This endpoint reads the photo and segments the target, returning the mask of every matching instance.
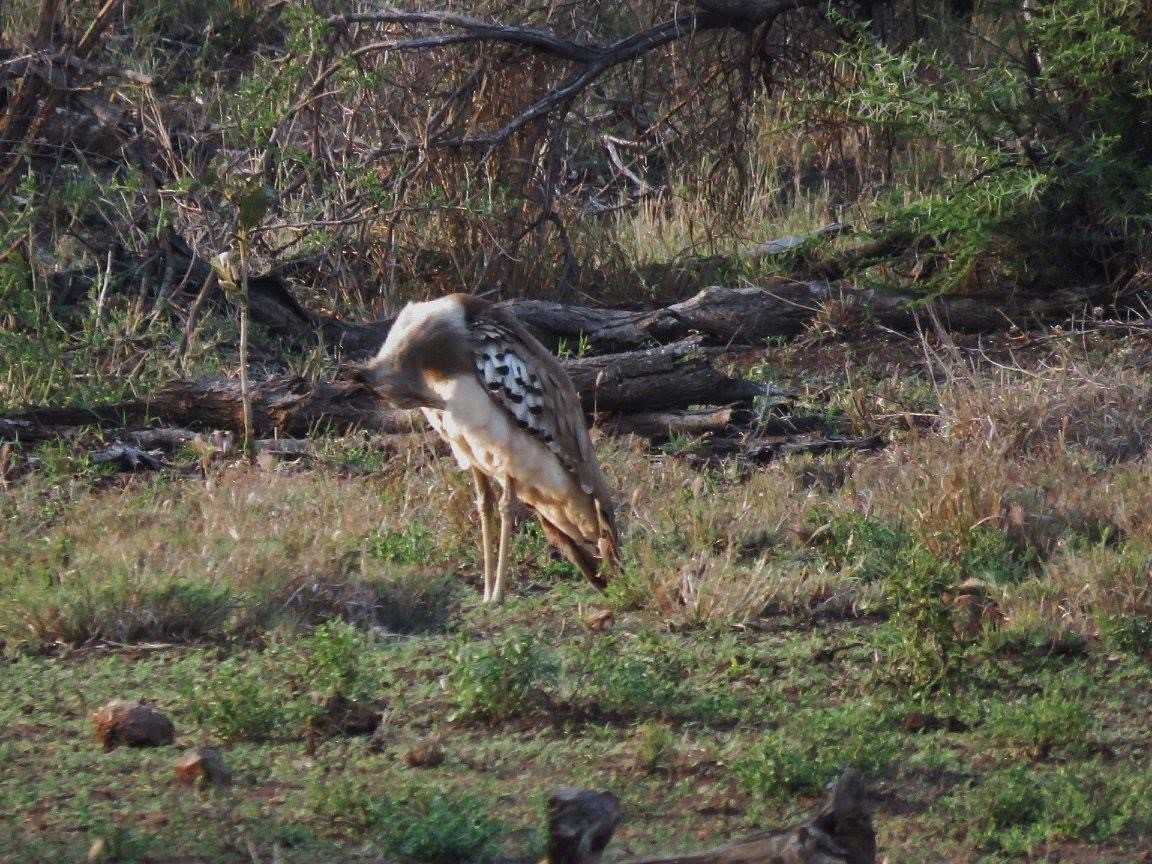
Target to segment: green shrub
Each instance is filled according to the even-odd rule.
[[[892,608],[891,618],[877,634],[880,646],[886,650],[894,670],[916,691],[927,692],[948,687],[957,669],[959,648],[952,610],[945,595],[959,582],[957,569],[938,559],[926,547],[915,545],[905,549],[893,563],[885,582],[886,592]]]
[[[574,698],[608,714],[641,714],[662,713],[674,705],[678,688],[672,661],[660,652],[658,643],[644,639],[623,641],[612,633],[595,639],[581,654]]]
[[[391,854],[401,859],[436,864],[455,864],[460,861],[486,864],[495,858],[495,841],[505,830],[504,824],[486,814],[491,802],[464,795],[455,795],[428,788],[415,788],[402,798],[394,798],[390,803],[381,834],[382,843]]]
[[[1152,36],[1152,8],[1140,3],[1085,3],[1080,0],[1050,0],[1023,14],[1012,4],[983,4],[981,26],[964,28],[959,18],[916,20],[917,37],[877,40],[861,25],[854,46],[839,58],[855,72],[857,86],[848,88],[840,100],[843,118],[865,124],[916,150],[938,148],[948,156],[943,178],[919,200],[887,206],[884,233],[903,249],[910,244],[917,257],[915,282],[926,291],[1082,284],[1114,284],[1144,278],[1152,244],[1142,226],[1152,215],[1152,140],[1145,132],[1152,119],[1152,69],[1146,60]],[[921,38],[922,28],[936,27],[934,38]]]
[[[367,701],[379,695],[380,683],[368,676],[365,661],[372,649],[372,643],[366,635],[345,622],[333,621],[320,626],[312,634],[291,640],[276,641],[258,654],[221,661],[205,679],[189,682],[185,692],[190,717],[195,722],[208,727],[221,739],[229,741],[260,741],[272,738],[299,738],[305,734],[307,721],[314,716],[329,697],[338,695],[353,700]]]
[[[975,788],[954,793],[948,804],[968,826],[969,837],[984,848],[997,849],[1014,856],[1029,855],[1048,842],[1076,840],[1102,842],[1124,831],[1140,832],[1149,825],[1145,799],[1150,790],[1147,778],[1114,773],[1096,764],[1047,769],[1016,766],[986,775]]]
[[[186,691],[188,717],[195,723],[208,727],[223,741],[263,741],[287,733],[289,737],[301,736],[303,717],[294,701],[278,687],[275,679],[269,676],[266,663],[243,657],[221,661],[207,680],[190,683]]]
[[[1152,651],[1152,616],[1135,614],[1115,613],[1111,614],[1099,614],[1096,618],[1096,626],[1101,643],[1106,650],[1127,652],[1139,655],[1145,655]]]
[[[334,780],[327,777],[309,784],[308,796],[313,810],[317,815],[343,824],[370,835],[389,857],[406,861],[446,864],[469,862],[484,864],[493,860],[496,852],[495,840],[507,830],[502,823],[487,815],[491,803],[466,794],[415,786],[398,790],[383,790],[374,782],[343,777]]]
[[[453,659],[454,666],[450,676],[450,697],[453,707],[451,719],[469,718],[501,721],[530,712],[539,702],[541,694],[540,683],[552,670],[551,664],[540,647],[538,638],[526,632],[513,632],[494,641],[465,645],[458,650]]]
[[[640,725],[635,735],[635,756],[637,767],[650,774],[658,771],[668,756],[675,753],[675,738],[670,728],[664,723],[657,721],[649,721]]]
[[[290,650],[293,656],[295,672],[310,691],[330,695],[340,694],[349,698],[356,698],[364,694],[360,692],[364,684],[364,657],[371,649],[371,640],[361,631],[341,621],[331,621],[320,625],[312,633],[282,647],[281,651]]]
[[[885,717],[869,708],[853,706],[802,712],[790,719],[785,726],[766,733],[761,742],[746,756],[734,764],[735,776],[748,792],[755,797],[786,798],[796,794],[819,795],[827,784],[850,765],[873,776],[885,769],[899,751],[900,743],[896,732],[889,728]]]
[[[988,730],[994,739],[1009,745],[1023,747],[1038,756],[1046,756],[1055,748],[1082,748],[1088,744],[1091,727],[1091,711],[1089,705],[1082,699],[1057,692],[1021,698],[1009,703],[994,703],[987,719]]]
[[[910,544],[911,539],[906,531],[879,519],[851,512],[827,516],[818,510],[810,512],[806,520],[808,526],[813,532],[811,542],[830,567],[841,570],[866,583],[882,580],[891,571],[893,560]]]
[[[367,540],[365,550],[369,558],[396,564],[409,565],[418,565],[427,563],[435,548],[431,528],[419,525],[406,525],[401,528],[375,531]]]

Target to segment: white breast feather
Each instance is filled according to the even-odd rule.
[[[433,388],[446,404],[445,410],[425,409],[432,426],[450,443],[460,468],[477,467],[482,471],[501,480],[507,476],[549,498],[563,498],[571,492],[573,477],[544,445],[520,428],[485,390],[476,379],[463,377],[433,384]]]

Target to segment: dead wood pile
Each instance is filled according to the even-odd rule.
[[[876,864],[876,835],[866,803],[866,791],[862,775],[854,769],[847,769],[830,790],[824,804],[813,817],[795,826],[761,833],[710,850],[673,855],[626,859],[618,864]],[[550,864],[597,864],[613,834],[620,814],[619,801],[609,793],[564,789],[553,793],[548,802],[549,836],[546,861]]]

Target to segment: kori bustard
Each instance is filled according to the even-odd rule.
[[[480,298],[456,293],[438,300],[409,304],[401,311],[375,359],[357,368],[357,376],[387,402],[399,408],[419,408],[450,447],[461,469],[471,471],[479,513],[484,567],[484,602],[500,603],[505,593],[514,502],[519,500],[534,510],[548,539],[601,591],[619,562],[617,533],[610,494],[596,459],[575,389],[560,363],[510,314]],[[499,514],[499,534],[493,549],[494,505]]]

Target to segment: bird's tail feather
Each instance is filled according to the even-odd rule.
[[[597,558],[585,548],[541,516],[540,523],[546,537],[564,556],[568,560],[576,566],[581,572],[599,591],[603,592],[608,586],[607,571],[614,571],[618,565],[618,557],[615,553],[615,540],[613,536],[611,547],[613,554],[613,560]]]

